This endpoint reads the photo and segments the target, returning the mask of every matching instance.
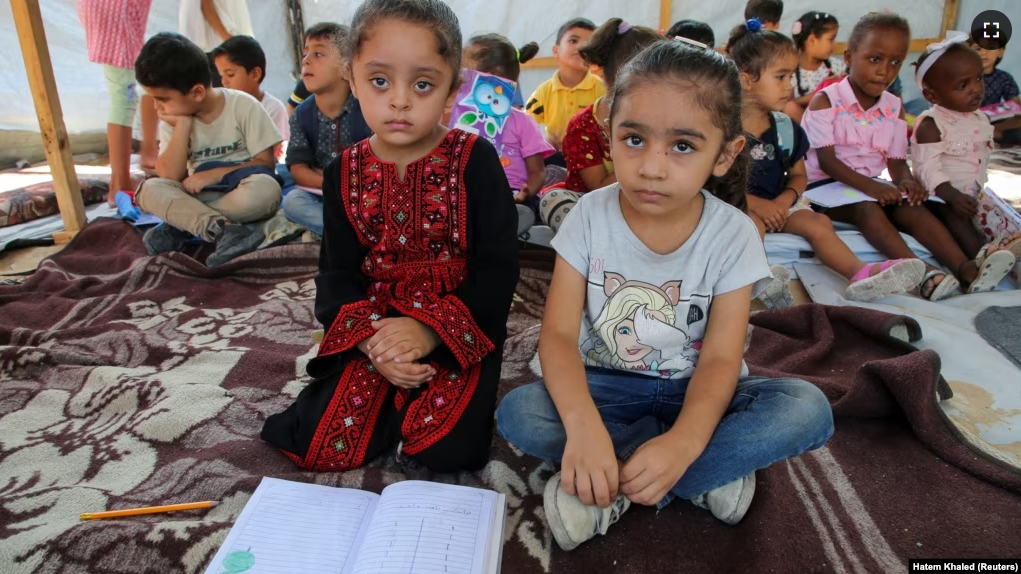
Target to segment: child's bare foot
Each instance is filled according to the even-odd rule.
[[[1015,259],[1021,258],[1021,233],[1015,231],[1015,233],[1001,237],[994,248],[986,253],[991,253],[998,250],[1006,250],[1012,253]]]
[[[116,195],[119,190],[111,187],[107,194],[106,199],[107,204],[111,207],[116,207],[116,200],[115,202]]]
[[[940,269],[927,265],[927,271],[923,277],[918,287],[920,296],[931,301],[939,301],[955,295],[960,294],[960,283],[955,277]]]

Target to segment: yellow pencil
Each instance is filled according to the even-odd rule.
[[[190,510],[211,508],[216,506],[220,503],[216,501],[205,501],[199,502],[168,505],[98,512],[88,513],[84,513],[80,515],[80,520],[90,520],[110,518],[115,518],[139,515]]]

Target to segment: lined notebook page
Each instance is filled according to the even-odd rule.
[[[480,574],[485,572],[487,554],[498,495],[493,492],[458,486],[415,481],[405,481],[386,487],[379,501],[355,563],[352,574]]]
[[[219,574],[241,572],[248,574],[339,574],[344,570],[363,536],[378,498],[375,493],[279,480],[267,477],[263,479],[244,509],[205,574]]]

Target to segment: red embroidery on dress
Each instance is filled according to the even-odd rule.
[[[375,333],[370,323],[380,317],[376,314],[370,301],[360,301],[359,302],[343,306],[321,342],[316,356],[325,356],[345,351],[354,347],[360,342]]]
[[[293,462],[300,467],[304,466],[304,462],[301,458],[294,454],[285,450],[280,451],[286,456]]]
[[[314,471],[339,471],[357,468],[365,462],[365,455],[390,383],[378,373],[366,357],[349,362],[341,375],[334,393],[319,423],[304,460],[299,466]]]
[[[410,455],[418,454],[434,444],[448,433],[459,420],[470,402],[478,383],[481,369],[478,365],[474,365],[463,374],[456,371],[438,371],[436,377],[410,405],[403,421],[401,431],[405,440],[402,451]]]
[[[369,323],[392,309],[432,327],[461,364],[461,371],[451,371],[434,363],[437,375],[414,401],[406,405],[408,392],[401,389],[393,400],[398,411],[408,406],[402,426],[405,452],[415,455],[444,437],[457,422],[470,401],[480,378],[482,358],[494,350],[494,346],[477,326],[466,306],[452,294],[467,276],[467,204],[463,178],[476,136],[453,129],[432,153],[408,165],[403,182],[398,179],[394,166],[374,158],[367,140],[344,151],[340,193],[344,208],[360,242],[370,248],[361,269],[372,281],[365,300],[343,306],[320,345],[319,356],[348,350],[373,333]],[[364,464],[365,453],[390,384],[365,357],[348,363],[320,422],[302,466],[314,470],[347,470]]]
[[[392,305],[404,315],[416,319],[434,330],[452,351],[460,366],[464,368],[479,362],[495,348],[482,331],[477,327],[468,310],[461,301],[455,298],[438,298],[433,293],[418,292],[411,306],[404,300],[395,300]],[[424,308],[432,312],[426,313],[419,310]],[[455,340],[458,344],[446,343]],[[416,307],[416,303],[422,305]]]

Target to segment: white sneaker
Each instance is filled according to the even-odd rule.
[[[718,519],[729,525],[735,525],[742,520],[748,509],[753,498],[756,484],[755,473],[752,471],[749,475],[707,492],[691,500],[693,504],[709,511]]]
[[[608,528],[630,507],[630,501],[621,494],[608,508],[601,508],[596,505],[585,505],[577,496],[573,496],[564,491],[560,483],[561,473],[557,472],[547,483],[544,492],[544,510],[551,530],[559,546],[565,551],[569,551],[598,534],[606,534]]]
[[[767,310],[774,310],[790,308],[794,305],[794,300],[790,288],[791,277],[789,272],[783,265],[773,265],[769,267],[772,274],[772,279],[763,293],[759,296],[759,300],[763,303]]]

